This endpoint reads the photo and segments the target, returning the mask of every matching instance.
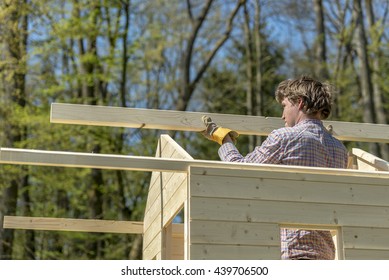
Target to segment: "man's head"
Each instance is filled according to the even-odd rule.
[[[327,118],[330,114],[332,105],[332,89],[329,84],[323,83],[306,76],[301,77],[293,80],[286,80],[280,83],[275,91],[276,99],[284,108],[283,118],[286,122],[288,126],[292,126],[298,122],[302,118],[317,118],[322,120]],[[288,121],[288,117],[292,119]],[[284,114],[290,114],[290,116],[286,115]]]

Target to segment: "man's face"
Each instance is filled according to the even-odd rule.
[[[300,102],[295,104],[292,103],[286,98],[285,97],[281,103],[283,110],[282,118],[285,122],[285,126],[288,127],[292,127],[296,124],[298,123],[300,115],[300,109],[299,111]]]

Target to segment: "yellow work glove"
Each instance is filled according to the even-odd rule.
[[[218,143],[222,146],[223,140],[226,136],[228,134],[235,143],[237,141],[236,140],[239,135],[236,131],[232,131],[231,129],[221,127],[215,124],[210,117],[206,116],[202,116],[202,120],[206,128],[200,133],[203,135],[208,139]]]

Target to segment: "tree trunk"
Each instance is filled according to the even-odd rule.
[[[374,106],[376,114],[377,119],[377,123],[383,124],[387,124],[386,113],[383,104],[383,94],[380,87],[379,83],[382,78],[381,78],[379,74],[380,70],[380,61],[385,59],[380,49],[382,36],[373,36],[377,38],[372,38],[372,40],[376,39],[376,41],[372,41],[372,55],[369,57],[372,61],[372,72],[373,92]],[[371,0],[366,0],[366,12],[371,34],[377,33],[377,30],[373,30],[376,28],[376,22],[373,9],[372,2]],[[380,154],[383,159],[389,160],[389,144],[381,143],[379,144],[380,150]]]
[[[360,86],[362,98],[363,110],[363,121],[367,123],[376,123],[375,111],[372,86],[370,69],[368,56],[367,51],[367,43],[364,26],[361,2],[360,0],[354,0],[353,5],[353,17],[355,18],[356,26],[355,42],[356,42],[357,53],[359,61]],[[374,143],[369,143],[369,151],[375,155],[380,157],[379,152],[378,145]]]
[[[29,176],[27,172],[28,172],[28,168],[27,167],[23,167],[24,173],[27,174],[23,176],[21,191],[24,204],[23,215],[28,217],[32,216],[30,192],[28,186]],[[25,239],[26,245],[25,243],[25,248],[23,256],[23,259],[32,260],[36,259],[35,252],[36,254],[35,237],[35,231],[31,230],[26,230],[25,233],[26,238]]]
[[[92,169],[90,175],[91,179],[90,184],[88,187],[89,211],[89,217],[93,219],[103,219],[103,195],[102,190],[103,182],[103,177],[102,170],[98,169]],[[99,3],[91,1],[89,6],[90,10],[89,12],[92,16],[89,20],[90,29],[88,34],[86,34],[87,37],[78,39],[78,44],[81,58],[87,55],[94,57],[97,57],[97,21],[100,14]],[[87,61],[80,64],[80,72],[84,77],[82,85],[82,91],[85,102],[90,105],[96,105],[98,100],[97,94],[98,84],[99,81],[95,80],[94,75],[98,68],[95,62]],[[91,259],[99,259],[103,258],[103,242],[96,238],[92,238],[87,246],[88,250],[88,257]],[[100,153],[101,147],[97,140],[92,148],[93,153]],[[75,14],[81,15],[78,4],[79,4],[78,0],[74,0]]]
[[[215,44],[202,63],[198,70],[195,74],[193,80],[191,74],[193,69],[191,68],[192,64],[193,49],[200,30],[214,0],[207,0],[199,16],[194,20],[190,0],[187,0],[188,14],[192,22],[192,28],[183,56],[181,70],[181,79],[178,100],[176,104],[176,110],[183,111],[187,109],[188,105],[196,86],[201,79],[219,50],[224,44],[230,36],[232,29],[232,23],[240,8],[247,0],[239,0],[233,11],[227,19],[225,32],[221,32],[222,36]]]
[[[3,192],[2,210],[1,217],[8,215],[12,216],[16,216],[16,208],[18,193],[19,186],[17,180],[13,179],[10,184]],[[2,229],[1,236],[2,237],[0,249],[1,259],[6,260],[12,259],[13,250],[14,230],[12,229]]]
[[[317,33],[315,49],[315,61],[316,59],[315,68],[315,72],[316,76],[320,79],[327,80],[329,77],[327,66],[326,49],[326,37],[324,21],[324,14],[323,9],[322,0],[314,0],[314,4],[316,31]]]
[[[342,115],[343,110],[342,105],[340,102],[340,97],[339,93],[343,93],[344,89],[341,82],[345,73],[347,65],[353,63],[352,55],[353,51],[352,42],[352,35],[355,31],[355,24],[351,24],[350,27],[346,27],[346,16],[348,8],[347,6],[342,10],[340,5],[338,2],[338,9],[339,13],[336,17],[335,23],[333,25],[335,29],[337,34],[339,34],[337,40],[338,40],[336,54],[336,63],[334,73],[334,78],[333,78],[336,82],[338,88],[338,92],[335,92],[333,98],[333,103],[332,116],[336,119],[340,119]],[[349,32],[345,31],[349,30]]]
[[[246,55],[246,73],[247,77],[246,96],[246,103],[247,115],[255,115],[255,108],[256,108],[254,92],[254,82],[253,75],[254,77],[253,68],[254,61],[253,46],[253,41],[251,32],[250,27],[250,16],[247,9],[247,5],[245,4],[243,9],[244,11],[244,16],[245,20],[244,25],[245,43]],[[248,150],[250,151],[254,149],[256,145],[256,137],[253,135],[249,135],[248,138],[249,139],[248,146]]]
[[[7,21],[4,26],[3,42],[6,48],[5,56],[9,58],[9,68],[7,70],[10,75],[11,79],[3,81],[8,85],[5,85],[7,98],[9,98],[11,104],[10,108],[18,107],[25,108],[27,103],[25,86],[26,82],[26,66],[25,59],[27,47],[28,31],[28,17],[26,12],[27,0],[17,2],[12,0],[8,3],[4,3],[4,11]],[[17,212],[17,204],[19,191],[24,189],[28,184],[28,176],[23,174],[12,179],[8,187],[4,190],[3,195],[1,214],[14,216]],[[0,253],[1,259],[12,259],[13,252],[14,230],[7,229],[7,230],[2,229],[1,234]],[[16,123],[9,123],[6,138],[9,146],[13,147],[19,142],[26,138],[26,127]],[[33,234],[30,234],[26,244],[27,251],[34,253],[34,247]],[[34,258],[33,255],[25,255],[29,258]]]
[[[254,29],[255,51],[256,56],[255,60],[256,76],[255,98],[256,102],[256,115],[261,116],[265,116],[264,107],[264,94],[262,88],[262,83],[263,85],[262,78],[262,42],[260,22],[261,12],[260,0],[257,0],[255,4],[255,14]],[[256,140],[256,145],[260,145],[263,137],[257,135]]]

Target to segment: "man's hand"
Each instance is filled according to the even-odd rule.
[[[208,139],[218,143],[221,145],[223,144],[223,140],[228,134],[235,143],[236,139],[239,135],[236,131],[232,131],[231,129],[221,127],[215,124],[210,117],[206,116],[202,116],[202,120],[206,128],[200,133],[203,135]]]

